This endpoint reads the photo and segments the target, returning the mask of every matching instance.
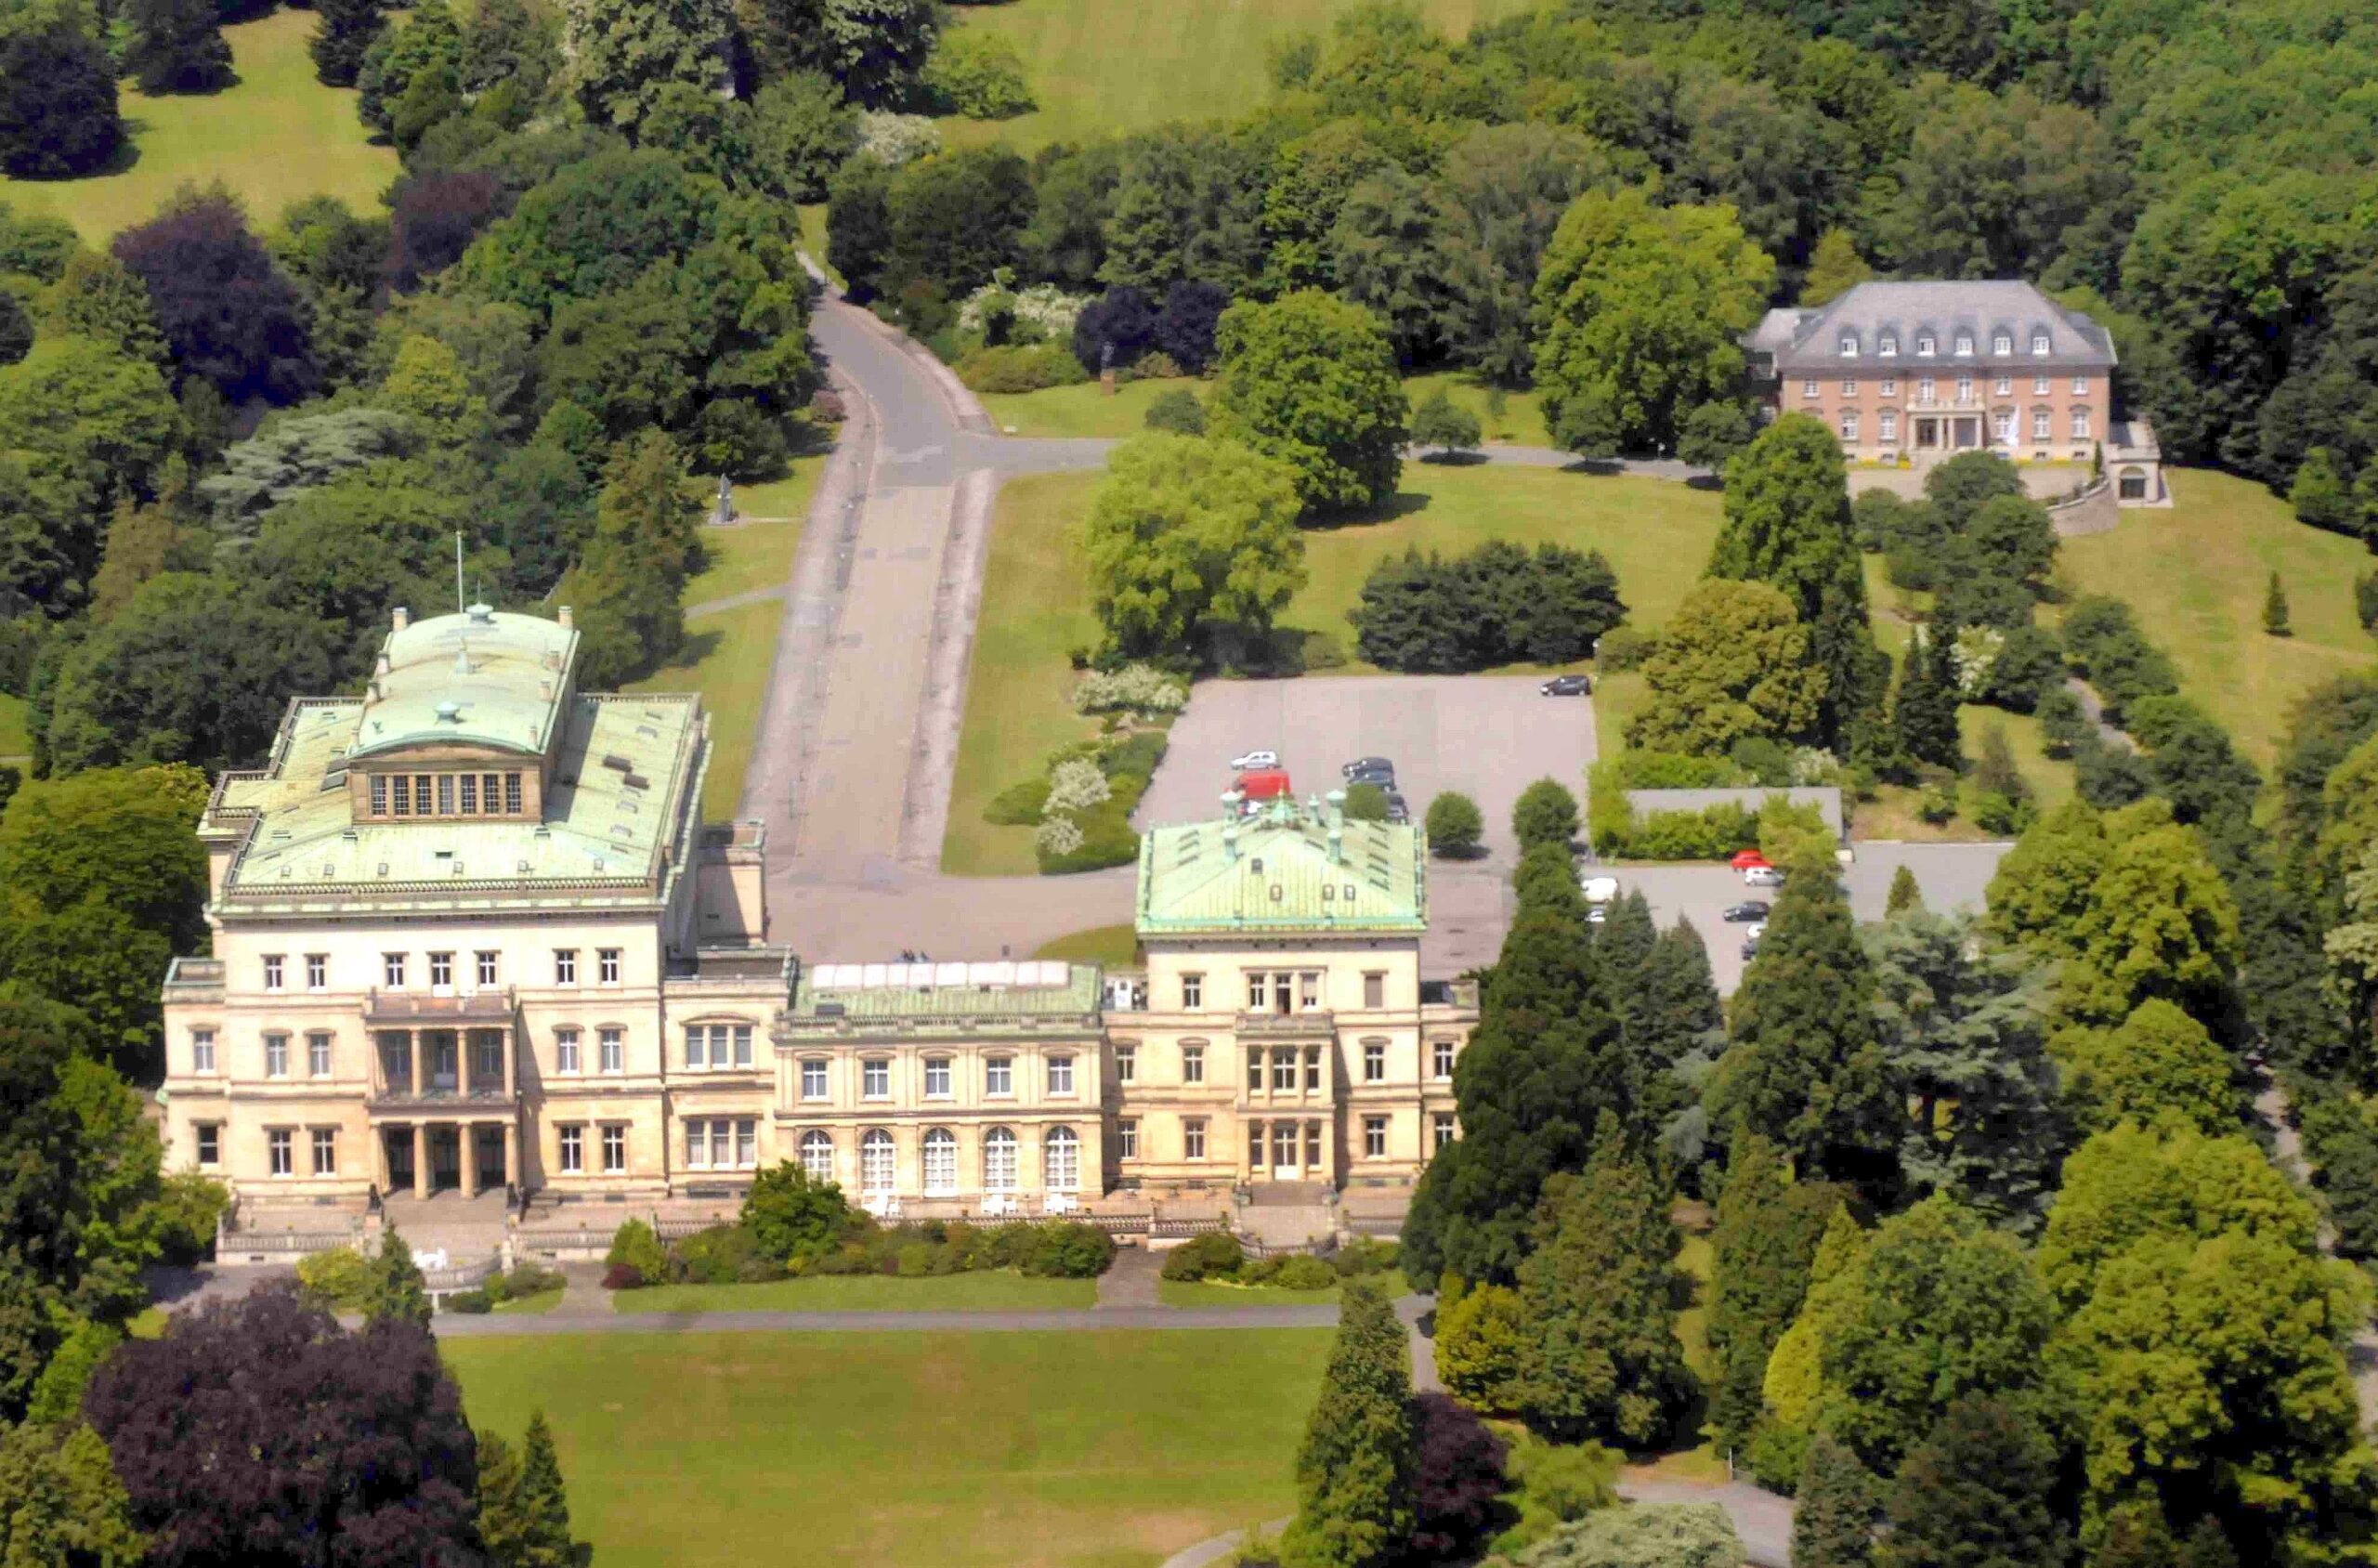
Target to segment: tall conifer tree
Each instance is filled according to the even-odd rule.
[[[1290,1568],[1371,1568],[1398,1561],[1408,1543],[1414,1523],[1416,1443],[1413,1422],[1408,1336],[1382,1292],[1370,1281],[1356,1279],[1343,1290],[1339,1325],[1322,1386],[1295,1468],[1300,1509],[1281,1540],[1280,1559]]]

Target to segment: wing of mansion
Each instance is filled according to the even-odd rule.
[[[1159,1193],[1279,1182],[1401,1186],[1455,1134],[1453,1065],[1477,1017],[1470,992],[1420,975],[1428,894],[1426,843],[1410,826],[1346,821],[1331,803],[1277,803],[1263,816],[1156,827],[1143,835],[1135,908],[1143,973],[1049,962],[876,962],[874,954],[797,956],[768,942],[763,827],[704,825],[699,805],[712,743],[696,698],[579,691],[572,623],[475,608],[412,623],[400,609],[363,695],[293,701],[264,769],[223,775],[197,830],[209,856],[213,956],[176,959],[164,984],[169,1161],[225,1178],[243,1204],[362,1209],[380,1195],[499,1191],[557,1203],[725,1196],[761,1166],[790,1158],[870,1198],[963,1207],[1137,1187]]]

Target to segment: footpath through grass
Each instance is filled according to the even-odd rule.
[[[1086,1310],[1096,1303],[1096,1280],[1028,1278],[1010,1270],[983,1270],[920,1278],[901,1278],[874,1274],[805,1277],[745,1285],[669,1285],[611,1293],[616,1312],[632,1314],[763,1311],[862,1311],[878,1312]]]
[[[1291,1463],[1332,1337],[1327,1329],[1047,1333],[610,1334],[448,1341],[441,1349],[462,1385],[471,1422],[516,1436],[541,1405],[554,1427],[576,1525],[605,1568],[837,1568],[861,1562],[958,1568],[1148,1568],[1174,1551],[1225,1530],[1292,1510]]]
[[[1333,1305],[1339,1301],[1340,1290],[1336,1287],[1313,1290],[1291,1289],[1267,1286],[1241,1286],[1204,1281],[1195,1282],[1162,1280],[1158,1281],[1158,1304],[1169,1308],[1193,1309],[1249,1309],[1276,1306]]]
[[[1354,8],[1359,0],[1202,0],[1182,4],[1115,4],[1113,0],[1014,0],[1012,4],[966,7],[960,26],[1002,36],[1016,45],[1039,110],[1006,122],[943,121],[945,136],[955,145],[976,145],[995,141],[1028,152],[1052,142],[1135,131],[1178,119],[1200,120],[1243,114],[1267,101],[1273,90],[1267,62],[1271,46],[1301,31],[1326,33],[1334,19]],[[1532,0],[1420,0],[1419,8],[1430,24],[1459,39],[1478,21],[1498,20],[1528,9]]]
[[[2172,657],[2185,693],[2230,730],[2247,758],[2268,769],[2296,699],[2332,676],[2370,667],[2378,644],[2360,628],[2354,607],[2354,579],[2371,567],[2370,552],[2358,541],[2299,524],[2283,500],[2254,481],[2206,470],[2171,470],[2172,509],[2126,509],[2114,530],[2059,542],[2058,576],[2076,590],[2126,599],[2148,637]],[[2280,639],[2263,632],[2262,607],[2269,575],[2276,568],[2289,596],[2293,635]]]
[[[213,95],[145,95],[126,83],[120,96],[127,146],[109,171],[80,179],[43,182],[0,177],[0,200],[21,212],[46,213],[67,219],[93,245],[153,216],[180,184],[220,181],[243,201],[256,228],[272,226],[288,203],[315,195],[335,195],[367,215],[399,170],[394,148],[372,145],[357,114],[355,91],[324,86],[316,80],[307,47],[317,20],[311,9],[289,9],[225,29],[239,81]]]

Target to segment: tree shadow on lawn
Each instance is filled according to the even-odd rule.
[[[1431,497],[1420,492],[1399,491],[1386,502],[1373,506],[1326,513],[1298,520],[1300,531],[1307,533],[1325,533],[1390,522],[1424,512],[1431,504]]]

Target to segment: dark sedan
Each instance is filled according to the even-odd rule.
[[[1569,674],[1555,677],[1541,683],[1539,689],[1541,694],[1550,696],[1589,696],[1592,689],[1590,678],[1584,674]]]
[[[1770,903],[1759,900],[1750,900],[1730,906],[1723,912],[1723,919],[1729,922],[1753,922],[1765,921],[1771,912]]]

